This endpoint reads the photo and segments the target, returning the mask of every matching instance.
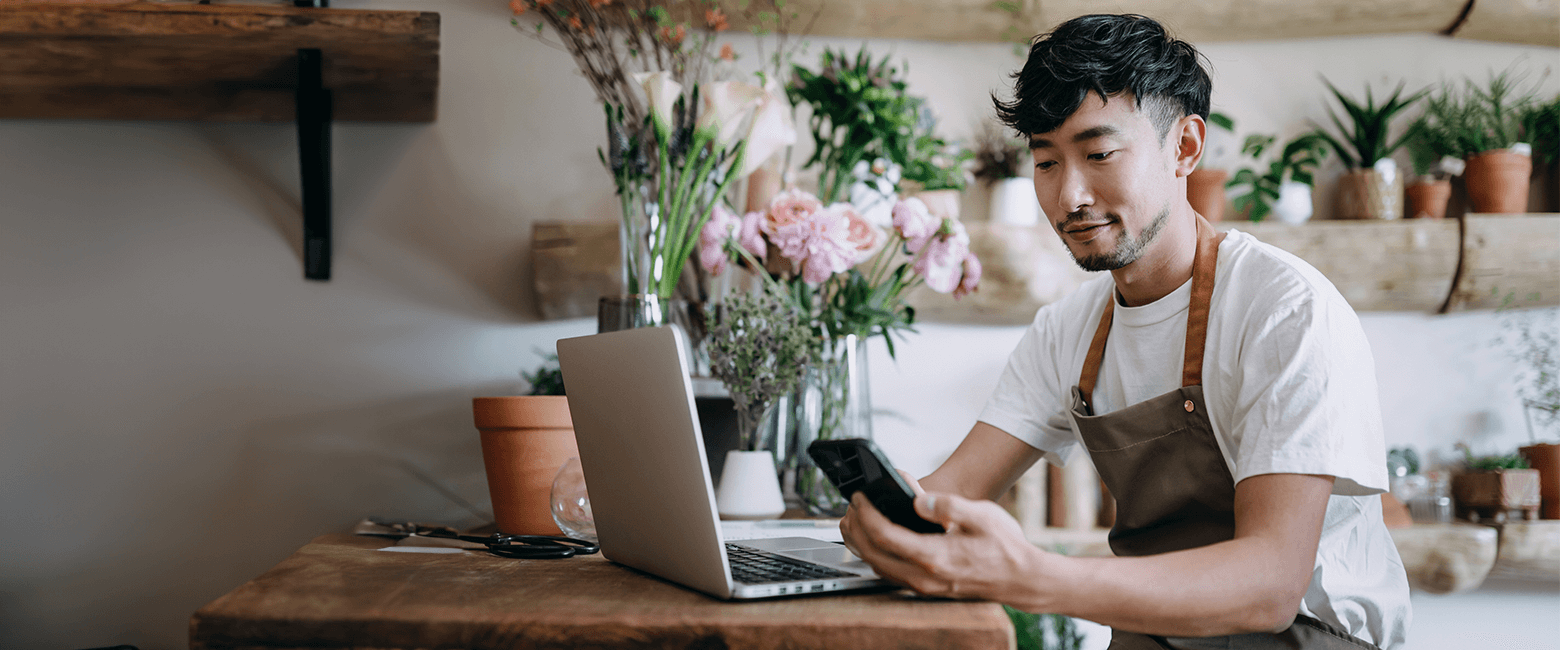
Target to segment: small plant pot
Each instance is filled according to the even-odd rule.
[[[1533,469],[1507,469],[1482,472],[1471,472],[1453,475],[1452,490],[1458,516],[1474,522],[1489,519],[1499,523],[1505,522],[1512,510],[1521,510],[1526,519],[1536,518],[1540,504],[1540,473]]]
[[[1473,211],[1478,213],[1497,214],[1527,213],[1529,178],[1532,168],[1532,157],[1528,155],[1502,149],[1484,152],[1467,158],[1464,177]]]
[[[481,436],[483,459],[495,518],[499,529],[507,534],[556,535],[562,534],[552,516],[551,503],[552,484],[561,467],[572,457],[578,456],[567,399],[563,396],[509,396],[473,398],[474,419]]]
[[[1293,225],[1299,225],[1310,219],[1313,214],[1312,187],[1304,183],[1293,181],[1284,181],[1280,187],[1279,197],[1272,207],[1272,213],[1279,221]]]
[[[1024,226],[1031,226],[1039,224],[1041,219],[1041,211],[1032,179],[1027,178],[1008,178],[994,183],[991,189],[990,212],[989,220],[994,223]]]
[[[1360,220],[1368,219],[1381,220],[1399,219],[1403,216],[1402,201],[1404,190],[1401,173],[1393,175],[1390,182],[1376,169],[1351,169],[1340,178],[1338,184],[1339,199],[1338,208],[1338,218]]]
[[[1527,459],[1532,469],[1539,473],[1540,515],[1542,519],[1560,519],[1560,445],[1541,443],[1529,446],[1521,447],[1519,451],[1523,457]]]
[[[1407,213],[1410,218],[1443,219],[1445,215],[1452,189],[1450,180],[1436,180],[1427,182],[1418,182],[1407,186],[1405,190],[1408,209]]]
[[[748,451],[732,450],[727,453],[717,493],[717,509],[722,519],[775,519],[784,513],[785,505],[778,479],[774,457],[770,451]]]
[[[940,219],[948,219],[959,220],[961,212],[962,191],[949,189],[916,192],[914,196],[922,200],[931,215]]]
[[[1195,211],[1211,222],[1217,222],[1222,220],[1227,199],[1225,184],[1229,176],[1227,171],[1218,169],[1198,168],[1187,176],[1187,199]]]

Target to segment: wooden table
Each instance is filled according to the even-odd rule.
[[[199,609],[191,619],[191,648],[199,650],[225,648],[460,648],[464,649],[599,648],[891,648],[898,649],[1013,648],[1013,627],[1001,607],[994,603],[921,600],[890,592],[864,594],[805,596],[753,602],[723,602],[591,555],[561,560],[520,560],[499,558],[480,552],[445,554],[382,552],[391,540],[340,534],[319,537],[267,572]]]

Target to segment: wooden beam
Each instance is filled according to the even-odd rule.
[[[1440,308],[1450,291],[1458,257],[1459,240],[1458,223],[1454,220],[1433,220],[1411,219],[1387,221],[1324,220],[1294,226],[1277,222],[1234,222],[1218,224],[1219,229],[1237,229],[1251,234],[1258,239],[1295,255],[1313,266],[1328,278],[1356,311],[1409,311],[1432,312]]]
[[[1465,21],[1453,35],[1459,38],[1537,45],[1551,47],[1560,47],[1560,0],[1476,0]]]
[[[1398,33],[1440,33],[1454,22],[1468,0],[1322,0],[1301,3],[1290,0],[1210,0],[1198,3],[1179,0],[1023,0],[1005,4],[1008,10],[986,0],[863,0],[852,2],[831,2],[827,0],[791,0],[786,9],[797,13],[800,25],[816,12],[812,35],[857,38],[897,38],[940,41],[1023,42],[1071,18],[1090,13],[1139,13],[1160,20],[1179,37],[1196,42],[1239,41]],[[1502,0],[1510,9],[1493,17],[1495,26],[1488,30],[1495,40],[1503,40],[1498,31],[1520,23],[1527,30],[1551,12],[1529,0]],[[733,29],[749,28],[740,17],[733,20]],[[1474,38],[1484,38],[1485,31],[1474,30]],[[1554,20],[1536,24],[1554,26]],[[1557,0],[1539,0],[1551,4]]]
[[[298,49],[320,49],[323,57],[323,86],[333,93],[337,121],[429,122],[435,118],[439,67],[439,15],[432,12],[300,8],[274,5],[206,5],[175,3],[82,4],[57,2],[0,3],[0,118],[36,118],[293,122]]]
[[[1560,214],[1517,215],[1469,214],[1464,217],[1462,258],[1453,288],[1445,304],[1445,311],[1458,311],[1501,308],[1505,306],[1532,307],[1560,305]]]

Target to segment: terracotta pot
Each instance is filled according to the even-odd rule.
[[[1540,504],[1540,477],[1538,471],[1531,469],[1508,469],[1492,471],[1463,473],[1453,476],[1452,489],[1458,515],[1476,523],[1483,518],[1492,518],[1497,522],[1504,522],[1510,511],[1520,509],[1529,517],[1536,515]]]
[[[1350,169],[1340,178],[1338,183],[1339,201],[1338,219],[1368,219],[1387,220],[1398,219],[1403,216],[1402,206],[1404,191],[1402,174],[1394,174],[1390,182],[1379,172],[1374,169]]]
[[[926,205],[930,214],[941,219],[947,218],[956,220],[960,218],[962,194],[959,190],[946,189],[917,192],[914,196],[922,200]]]
[[[557,473],[569,458],[578,456],[567,399],[563,396],[509,396],[473,398],[474,419],[481,436],[483,457],[496,523],[502,532],[512,534],[557,535],[562,534],[552,517],[550,502],[551,485]]]
[[[1521,455],[1527,459],[1531,467],[1539,472],[1541,506],[1540,511],[1542,519],[1560,519],[1560,445],[1543,443],[1519,448]]]
[[[1187,178],[1187,199],[1195,211],[1211,222],[1221,221],[1227,201],[1225,184],[1229,176],[1227,170],[1199,168],[1190,173]]]
[[[1408,185],[1405,190],[1408,208],[1407,215],[1411,218],[1444,219],[1451,192],[1451,182],[1447,180],[1437,180],[1428,182],[1420,182]]]
[[[1502,149],[1484,152],[1467,158],[1464,177],[1473,211],[1478,213],[1501,214],[1527,213],[1529,182],[1532,166],[1531,156]]]

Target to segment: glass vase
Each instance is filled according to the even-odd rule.
[[[818,363],[809,369],[793,401],[793,421],[789,459],[794,467],[794,494],[788,495],[796,506],[815,516],[837,517],[843,515],[848,504],[813,462],[806,450],[813,441],[823,439],[872,438],[871,403],[865,339],[852,334],[825,341]]]
[[[693,376],[710,376],[708,349],[704,344],[707,332],[707,322],[703,305],[677,299],[664,299],[654,295],[640,294],[623,294],[601,297],[598,302],[598,333],[645,327],[657,327],[667,325],[679,326],[688,338],[691,369]]]

